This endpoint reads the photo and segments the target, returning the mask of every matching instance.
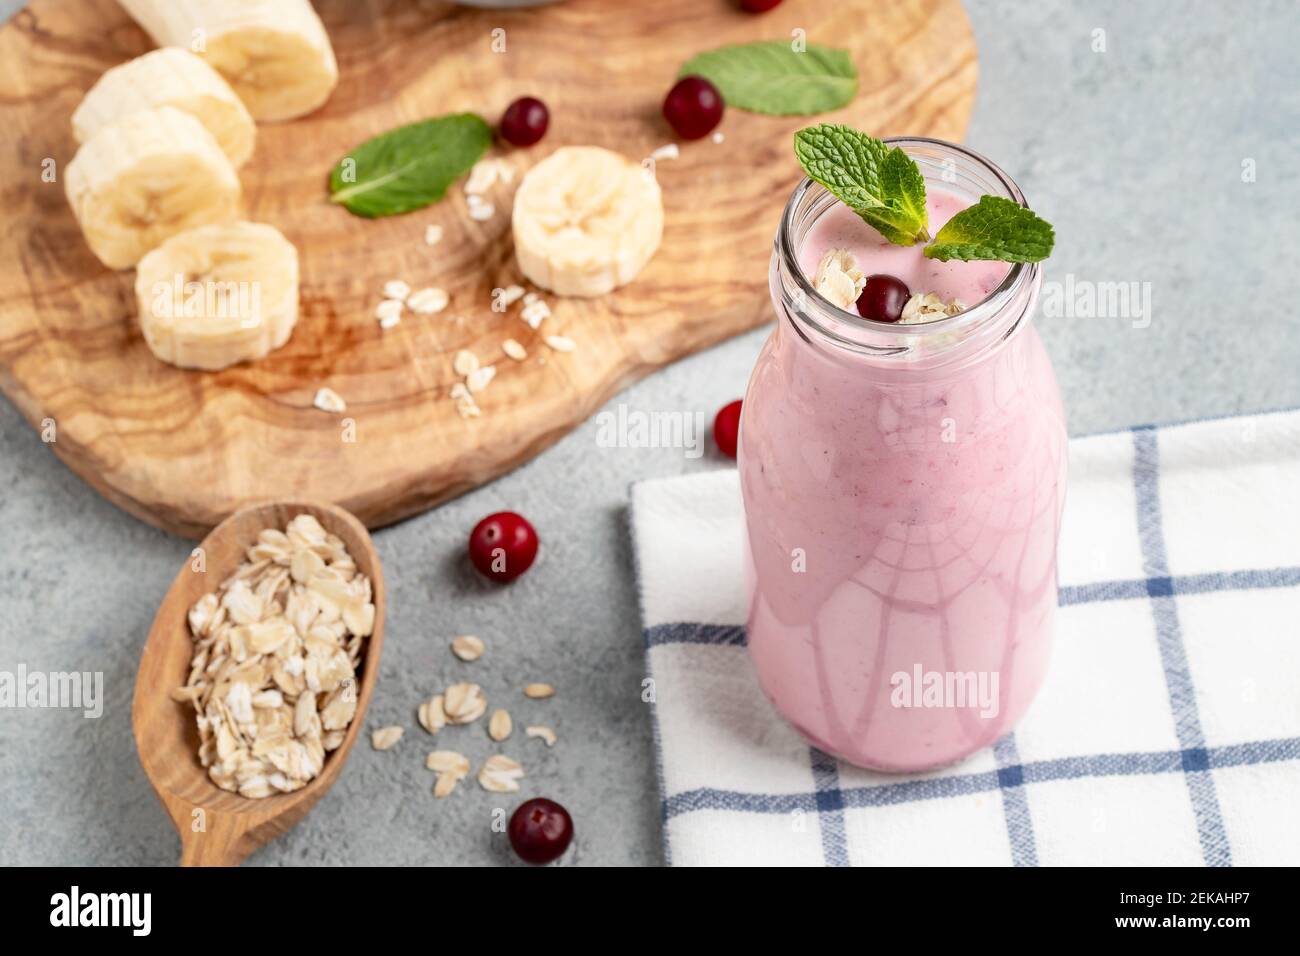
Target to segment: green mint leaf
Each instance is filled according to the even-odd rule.
[[[696,55],[683,65],[677,76],[701,75],[716,86],[728,106],[771,115],[810,115],[846,106],[857,91],[857,71],[846,51],[808,43],[802,52],[795,51],[789,41],[780,40],[727,46]]]
[[[984,195],[978,202],[955,215],[939,232],[932,243],[923,250],[926,257],[941,260],[997,260],[1009,262],[1038,262],[1050,256],[1054,243],[1053,227],[1028,209],[1007,198]]]
[[[795,153],[807,175],[855,211],[890,242],[901,245],[910,245],[929,239],[924,179],[917,164],[899,147],[891,148],[879,140],[846,126],[834,124],[822,124],[797,131],[795,138]]]
[[[366,141],[354,149],[337,164],[330,177],[331,200],[359,216],[370,218],[406,213],[426,206],[442,198],[447,188],[475,164],[491,144],[492,130],[480,116],[466,113],[434,118],[392,130]]]

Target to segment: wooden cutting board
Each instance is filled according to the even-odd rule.
[[[508,228],[511,186],[493,188],[497,214],[487,223],[471,220],[459,185],[441,203],[405,216],[365,221],[326,201],[328,171],[356,143],[398,125],[454,111],[475,111],[494,122],[513,97],[533,93],[551,107],[551,131],[536,148],[501,152],[521,172],[562,144],[596,144],[639,159],[674,139],[658,111],[678,68],[691,54],[726,43],[789,37],[799,27],[810,41],[849,48],[860,73],[860,93],[848,108],[817,118],[848,123],[878,135],[922,134],[957,140],[965,134],[978,68],[970,26],[958,0],[892,0],[872,3],[789,0],[768,15],[744,15],[731,0],[670,0],[648,5],[579,0],[518,12],[484,11],[412,0],[317,0],[340,65],[340,85],[322,110],[294,122],[259,126],[256,155],[241,171],[246,218],[278,226],[300,250],[302,309],[291,342],[262,361],[214,373],[178,370],[154,360],[137,331],[131,273],[102,268],[85,245],[58,183],[41,179],[47,157],[60,172],[76,151],[68,120],[83,93],[105,69],[151,49],[150,42],[113,0],[36,0],[0,31],[0,202],[6,221],[0,240],[0,387],[71,468],[120,507],[165,529],[196,538],[249,501],[303,497],[338,502],[373,528],[417,513],[509,470],[555,442],[625,385],[670,362],[769,320],[768,259],[781,208],[799,178],[790,136],[809,119],[768,117],[730,109],[721,126],[726,141],[683,144],[680,158],[657,163],[667,213],[663,245],[636,282],[600,300],[556,300],[540,333],[563,333],[580,343],[573,354],[552,353],[516,314],[491,312],[491,289],[520,281]],[[447,311],[382,331],[373,317],[383,284],[395,278],[448,290],[453,300]],[[499,364],[499,374],[481,398],[482,418],[462,421],[449,398],[452,356],[462,347]],[[343,416],[318,411],[311,400],[323,384],[334,388],[349,405]],[[524,343],[530,358],[518,365],[499,353],[507,336]],[[431,248],[422,239],[431,222],[445,226],[444,241]],[[492,52],[497,28],[505,29],[506,52]]]

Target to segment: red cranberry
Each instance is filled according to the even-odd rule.
[[[713,431],[716,444],[721,452],[731,458],[736,458],[742,404],[742,400],[737,400],[721,408],[715,418]]]
[[[911,294],[906,284],[894,276],[882,274],[867,276],[864,288],[856,303],[859,314],[867,319],[890,323],[896,322],[901,318],[903,309]]]
[[[533,97],[522,97],[511,103],[503,115],[498,128],[503,138],[513,145],[523,147],[533,145],[542,139],[548,129],[549,121],[549,113],[544,103]]]
[[[469,539],[469,553],[472,563],[483,575],[502,583],[511,581],[523,574],[533,563],[538,550],[538,537],[533,527],[525,518],[513,512],[498,512],[484,518],[474,527]]]
[[[525,861],[534,864],[546,864],[560,857],[568,847],[573,837],[573,822],[564,806],[545,798],[535,798],[524,802],[513,813],[508,826],[508,835],[512,846],[518,856]]]
[[[769,11],[780,4],[782,0],[741,0],[741,6],[745,11],[753,13],[759,13]]]
[[[666,119],[680,137],[690,140],[702,138],[715,128],[721,120],[724,106],[722,98],[716,87],[705,78],[698,76],[687,76],[678,81],[669,92],[663,104],[663,113]]]

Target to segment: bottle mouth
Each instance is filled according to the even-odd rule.
[[[1004,334],[1009,335],[1023,318],[1037,293],[1041,273],[1039,263],[1015,263],[996,289],[961,313],[922,323],[890,323],[871,320],[839,307],[819,294],[799,263],[799,248],[810,226],[839,201],[823,186],[806,177],[796,188],[785,206],[776,240],[779,280],[774,286],[787,312],[832,342],[855,351],[882,355],[932,353],[934,343],[949,347],[997,324],[994,318],[1016,312],[1019,299],[1028,300]],[[900,147],[917,162],[927,183],[934,183],[976,201],[980,195],[989,194],[1011,199],[1023,207],[1027,205],[1021,190],[1007,174],[984,156],[963,146],[927,137],[896,137],[883,140],[887,145]]]

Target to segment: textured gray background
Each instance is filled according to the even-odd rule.
[[[1129,320],[1044,318],[1039,324],[1057,368],[1074,432],[1300,404],[1300,350],[1292,266],[1278,268],[1295,247],[1300,196],[1300,73],[1294,53],[1300,35],[1295,2],[1081,2],[994,3],[968,2],[981,53],[981,87],[967,142],[1003,164],[1058,233],[1047,279],[1151,282],[1154,308],[1151,327],[1135,330]],[[394,753],[358,746],[335,789],[300,827],[250,859],[253,864],[435,864],[504,862],[510,855],[489,827],[491,808],[507,804],[474,788],[435,804],[421,759],[429,739],[412,722],[415,702],[460,674],[473,674],[492,697],[533,678],[551,680],[561,693],[549,703],[512,707],[518,725],[545,717],[562,738],[548,753],[535,740],[511,744],[531,769],[524,794],[551,794],[572,809],[579,830],[571,862],[647,865],[662,858],[648,712],[637,696],[643,668],[624,508],[627,485],[635,479],[724,466],[715,456],[688,462],[678,451],[598,449],[591,422],[532,463],[469,496],[377,535],[391,590],[387,646],[370,725],[399,722],[413,728]],[[0,669],[103,670],[108,703],[100,721],[57,710],[0,712],[0,863],[172,864],[179,842],[139,768],[130,733],[129,702],[138,653],[157,604],[191,546],[118,512],[64,468],[6,401],[0,405]],[[677,364],[615,399],[640,409],[713,411],[742,392],[764,330]],[[460,562],[465,535],[478,517],[504,507],[530,515],[545,540],[545,561],[507,590],[485,586]],[[490,653],[472,668],[449,658],[447,638],[465,631],[485,637]],[[481,727],[456,737],[475,760],[489,752]],[[1244,158],[1257,161],[1258,182],[1240,182]],[[1106,29],[1107,53],[1091,51],[1093,29]],[[20,4],[0,0],[4,16]]]

